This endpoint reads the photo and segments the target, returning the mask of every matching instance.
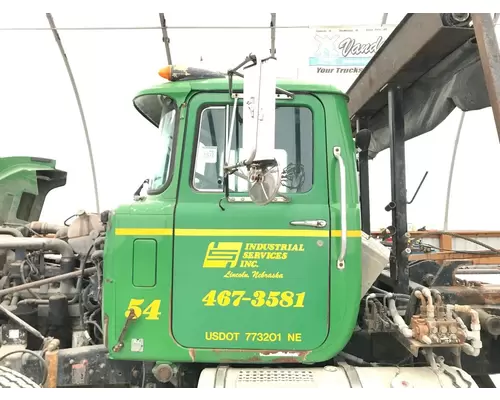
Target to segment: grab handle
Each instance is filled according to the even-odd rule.
[[[347,246],[347,213],[346,190],[346,185],[345,166],[341,154],[341,147],[333,147],[333,153],[335,157],[339,162],[340,180],[340,195],[341,229],[341,247],[339,256],[337,262],[337,268],[341,270],[345,268],[345,258]]]

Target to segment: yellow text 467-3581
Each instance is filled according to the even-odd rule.
[[[297,308],[303,308],[306,294],[305,292],[295,293],[291,291],[269,291],[269,292],[258,290],[250,294],[245,291],[239,290],[223,290],[219,292],[215,290],[211,290],[203,297],[202,301],[204,305],[209,307],[216,306],[231,306],[238,307],[243,303],[248,303],[254,307],[281,307],[286,308],[290,307]]]

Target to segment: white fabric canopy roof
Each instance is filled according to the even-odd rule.
[[[2,56],[2,73],[0,77],[2,117],[0,123],[2,138],[0,156],[30,155],[57,159],[57,167],[68,171],[68,184],[48,195],[43,217],[48,220],[60,222],[80,208],[95,211],[92,177],[84,134],[76,102],[64,64],[51,31],[47,30],[24,31],[3,29],[26,27],[49,28],[46,16],[42,13],[28,15],[3,13],[0,17],[0,49]],[[67,30],[59,31],[80,93],[93,147],[102,210],[130,201],[135,190],[149,174],[150,152],[154,145],[157,131],[134,110],[132,102],[135,92],[162,81],[156,71],[167,63],[161,29]],[[467,113],[458,152],[450,212],[449,229],[500,229],[500,214],[490,212],[500,191],[490,178],[500,166],[499,145],[490,109]],[[208,20],[205,14],[197,16],[179,9],[165,13],[173,61],[180,64],[198,65],[201,57],[206,67],[226,69],[237,64],[250,52],[268,51],[270,44],[270,29],[185,29],[194,26],[269,27],[270,14],[266,12],[240,13],[228,9],[226,13],[213,13]],[[407,143],[407,179],[409,196],[426,170],[429,175],[414,203],[408,207],[409,221],[417,227],[440,228],[442,224],[449,164],[460,111],[456,110],[437,129],[441,134],[424,135]],[[289,27],[276,30],[276,47],[281,76],[314,79],[309,72],[308,59],[314,46],[311,27],[320,26],[381,24],[382,14],[351,12],[322,13],[302,10],[277,13],[277,25]],[[148,12],[132,14],[87,12],[70,15],[61,12],[52,14],[58,28],[83,27],[160,27],[158,13]],[[390,224],[390,214],[383,209],[390,199],[389,153],[385,151],[370,164],[372,227],[377,229]],[[355,77],[335,78],[330,82],[345,91]],[[397,24],[405,14],[395,13],[388,16],[387,24]],[[471,212],[462,212],[475,204],[482,204]]]

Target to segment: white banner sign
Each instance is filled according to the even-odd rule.
[[[396,25],[375,26],[350,26],[328,27],[317,27],[312,30],[312,49],[309,59],[309,64],[310,74],[326,75],[337,74],[359,74],[391,33]]]

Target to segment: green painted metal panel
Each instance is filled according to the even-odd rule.
[[[52,190],[66,184],[66,172],[56,169],[56,163],[54,160],[35,157],[0,157],[0,223],[5,222],[23,224],[29,222],[38,220],[42,210],[46,195]]]
[[[288,350],[308,351],[320,346],[328,335],[329,269],[329,214],[327,185],[323,183],[326,176],[326,157],[320,155],[313,158],[313,176],[315,183],[307,193],[290,193],[291,203],[275,203],[260,207],[252,203],[224,203],[224,212],[218,205],[222,192],[211,193],[194,190],[189,183],[193,160],[187,159],[184,165],[175,217],[174,268],[172,315],[172,333],[177,342],[187,348],[267,350],[279,351]],[[300,106],[311,111],[314,134],[311,139],[313,148],[323,148],[325,138],[324,111],[320,102],[313,96],[297,95],[295,99],[278,105],[282,107]],[[190,121],[198,122],[201,106],[214,102],[227,102],[227,94],[196,94],[190,106],[199,109],[196,116],[192,115]],[[322,219],[328,222],[324,229],[290,226],[292,220]],[[186,149],[196,149],[196,136],[192,133],[186,143]],[[230,253],[234,255],[234,262],[217,264],[217,260],[225,261]],[[185,315],[197,315],[197,324],[193,324]],[[197,124],[191,124],[190,131],[197,132]]]
[[[107,235],[104,259],[104,316],[110,358],[117,359],[183,362],[232,362],[236,363],[319,362],[330,358],[342,350],[352,334],[358,313],[361,283],[361,252],[360,219],[355,164],[355,151],[350,129],[344,96],[319,90],[316,95],[305,93],[315,87],[300,86],[301,92],[291,101],[278,100],[277,105],[306,105],[314,112],[314,185],[308,192],[292,194],[292,203],[275,203],[262,207],[249,203],[222,203],[224,211],[219,206],[222,193],[199,193],[192,188],[191,174],[200,108],[210,103],[231,104],[232,100],[224,93],[191,93],[191,83],[179,82],[175,96],[180,110],[171,183],[163,192],[114,210]],[[138,238],[156,240],[158,264],[156,287],[139,287],[133,285],[133,243]],[[336,269],[336,263],[340,248],[340,200],[339,165],[332,152],[334,146],[341,146],[346,169],[348,237],[345,270]],[[276,255],[260,257],[257,262],[260,278],[224,278],[224,274],[244,271],[253,277],[255,256],[244,258],[245,252],[262,253],[288,253],[285,259]],[[126,322],[126,311],[132,307],[141,314],[129,327],[125,336],[123,349],[117,352],[112,351]],[[326,230],[289,225],[290,220],[323,219],[328,222]],[[226,251],[225,268],[203,268],[207,255],[221,254]],[[283,292],[291,292],[295,295],[292,307],[273,307]],[[169,83],[150,90],[149,94],[168,93]],[[260,291],[266,294],[267,305],[259,306]],[[297,295],[305,292],[303,307],[294,307],[300,299]],[[233,291],[244,291],[238,307],[233,301],[242,294]],[[227,297],[223,290],[230,290],[230,304],[226,305]],[[284,278],[269,278],[270,274],[279,274]],[[237,340],[228,333],[240,333]],[[143,347],[133,345],[142,340]]]
[[[177,99],[182,96],[186,96],[190,93],[207,92],[228,91],[229,85],[227,78],[217,78],[213,79],[205,79],[170,82],[166,82],[141,91],[137,96],[156,94],[163,94]],[[329,84],[324,84],[316,82],[285,79],[277,79],[277,86],[288,91],[294,92],[311,93],[326,93],[335,95],[339,95],[347,99],[342,91],[341,91],[334,86]],[[242,90],[243,86],[243,79],[234,76],[233,85],[233,90]]]
[[[152,287],[156,285],[157,265],[157,242],[153,239],[137,239],[134,241],[133,256],[133,274],[132,272],[133,285],[137,287]]]

